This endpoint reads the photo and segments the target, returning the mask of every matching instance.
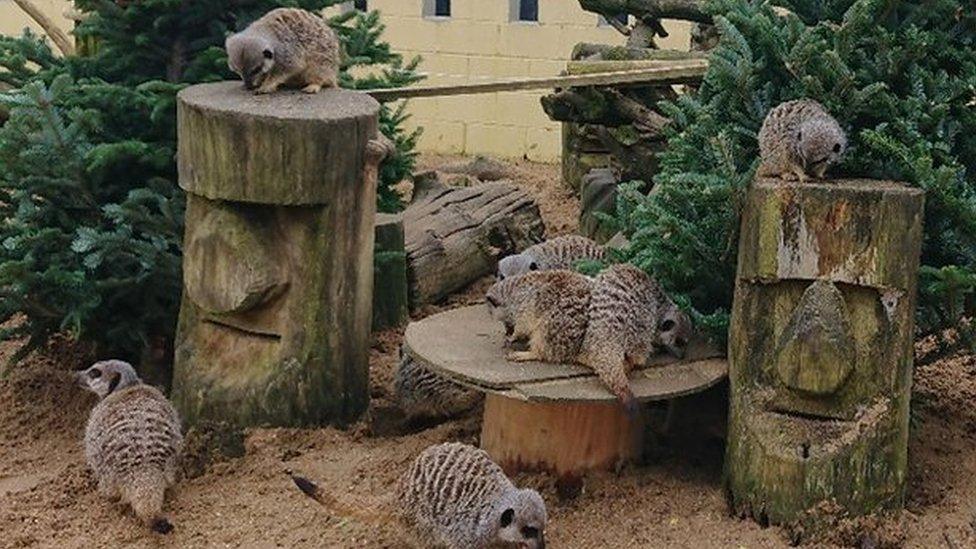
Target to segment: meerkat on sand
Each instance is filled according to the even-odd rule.
[[[468,389],[454,382],[424,366],[405,353],[401,347],[400,354],[400,361],[394,377],[394,386],[397,403],[408,418],[438,418],[455,416],[472,408],[482,400],[481,392]]]
[[[761,158],[758,175],[764,177],[779,177],[792,180],[797,178],[802,184],[809,176],[822,179],[828,168],[839,161],[845,152],[847,144],[846,135],[838,123],[819,102],[808,99],[801,99],[785,102],[773,108],[767,115],[758,136]]]
[[[572,270],[577,262],[584,260],[602,260],[604,256],[604,248],[592,240],[578,235],[568,235],[550,239],[544,242],[526,248],[523,252],[503,258],[498,265],[498,278],[502,280],[531,271],[540,271],[561,269]]]
[[[493,318],[504,325],[508,344],[528,339],[528,351],[510,351],[508,358],[515,361],[538,360],[557,363],[572,362],[576,359],[587,327],[587,312],[594,283],[593,279],[572,271],[562,270],[530,272],[502,280],[494,284],[486,293],[486,302]]]
[[[174,527],[161,515],[166,489],[175,482],[179,456],[183,440],[179,417],[171,404],[160,391],[141,382],[131,365],[123,361],[110,360],[97,363],[77,374],[78,383],[101,398],[89,416],[84,438],[86,459],[98,483],[99,492],[111,499],[130,505],[137,517],[157,532],[168,533]]]
[[[626,375],[633,369],[645,365],[648,356],[658,347],[662,347],[679,358],[683,357],[692,331],[691,319],[673,303],[656,281],[641,270],[629,264],[620,264],[609,267],[597,276],[588,310],[588,325],[578,361],[592,369],[630,411],[637,406]]]
[[[247,89],[260,93],[272,93],[280,86],[299,88],[308,93],[315,93],[324,87],[334,87],[338,85],[338,72],[340,60],[340,46],[336,34],[322,17],[298,8],[278,8],[269,12],[242,31],[228,37],[225,44],[230,69],[241,76]]]
[[[401,521],[415,535],[421,546],[451,549],[480,549],[497,548],[544,549],[547,512],[543,498],[534,490],[517,488],[483,450],[462,443],[444,443],[428,447],[418,456],[399,480],[393,500],[389,502],[391,519]],[[328,495],[307,479],[292,475],[292,479],[302,491],[323,505],[371,522],[384,521],[383,513],[352,509]]]

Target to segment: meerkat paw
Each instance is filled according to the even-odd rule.
[[[275,92],[278,86],[262,86],[254,90],[255,95],[259,95],[270,94]]]
[[[309,84],[302,89],[303,93],[313,94],[317,93],[322,89],[322,85],[318,84]]]
[[[513,362],[521,362],[536,361],[540,359],[534,352],[530,351],[514,351],[506,354],[506,359]]]

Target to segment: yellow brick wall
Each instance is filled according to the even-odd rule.
[[[450,19],[426,18],[422,15],[423,0],[368,0],[368,9],[379,10],[387,28],[385,39],[407,58],[420,55],[423,59],[420,69],[430,75],[423,84],[456,84],[480,82],[508,77],[545,77],[558,75],[564,68],[575,44],[582,42],[622,44],[625,38],[609,26],[598,26],[598,16],[582,10],[576,0],[539,0],[539,23],[510,22],[510,0],[452,0]],[[453,97],[412,99],[408,109],[413,116],[409,124],[425,128],[419,146],[422,151],[490,155],[546,161],[559,160],[561,128],[546,117],[538,101],[545,91],[501,93]],[[688,49],[689,25],[670,21],[667,26],[671,35],[659,43],[664,48]]]
[[[29,27],[38,34],[45,35],[40,27],[11,0],[0,0],[0,34],[11,36],[19,36],[25,27]],[[73,28],[73,23],[64,17],[64,12],[71,8],[72,4],[70,0],[33,0],[37,7],[66,31]],[[52,44],[52,49],[58,51]]]

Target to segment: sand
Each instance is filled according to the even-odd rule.
[[[211,462],[200,475],[182,481],[170,494],[166,510],[176,530],[166,537],[147,531],[119,506],[100,499],[84,462],[81,439],[87,413],[95,400],[74,385],[69,372],[87,365],[86,354],[60,342],[12,367],[0,382],[0,547],[405,547],[395,526],[381,517],[396,477],[419,452],[428,445],[451,440],[477,443],[479,419],[477,410],[463,417],[424,429],[405,430],[387,413],[392,408],[389,386],[402,333],[396,330],[376,334],[370,358],[373,400],[368,418],[349,429],[251,429],[246,435],[244,457]],[[702,547],[759,548],[788,546],[789,532],[729,516],[721,484],[723,446],[720,437],[725,388],[720,387],[680,402],[681,420],[671,435],[655,437],[645,463],[585,476],[581,495],[565,501],[555,492],[554,479],[544,474],[520,474],[515,483],[538,488],[549,505],[550,519],[547,535],[550,547]],[[839,518],[829,540],[810,545],[963,549],[976,546],[976,356],[954,355],[916,367],[907,510],[855,522]],[[337,516],[300,493],[284,472],[297,471],[340,497],[349,507],[363,511],[355,516]],[[564,201],[559,192],[545,189],[559,177],[553,166],[518,165],[537,176],[539,196]],[[477,300],[489,281],[483,280],[442,306],[425,309],[419,315]],[[544,206],[550,228],[571,230],[573,220],[555,219],[563,203]],[[16,344],[0,344],[0,361],[7,361]],[[919,355],[926,356],[932,343],[928,340],[919,343]]]

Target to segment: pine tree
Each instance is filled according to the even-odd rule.
[[[176,93],[188,84],[236,77],[228,71],[222,45],[227,34],[241,29],[268,10],[285,5],[319,11],[339,0],[272,1],[184,0],[77,0],[76,5],[86,16],[75,32],[86,46],[85,56],[55,57],[44,40],[28,32],[18,38],[0,37],[0,83],[14,90],[0,95],[0,105],[8,112],[0,121],[0,242],[0,338],[29,337],[15,359],[44,344],[53,333],[66,330],[95,345],[97,353],[137,361],[148,350],[171,343],[181,290],[181,248],[184,198],[176,182]],[[417,81],[417,58],[406,63],[381,40],[383,29],[378,14],[347,13],[329,20],[339,34],[346,54],[340,77],[344,88],[399,87]],[[380,127],[397,145],[397,154],[382,166],[379,207],[388,211],[399,209],[399,199],[388,187],[406,176],[412,168],[417,134],[403,131],[404,110],[382,107]]]
[[[705,3],[721,33],[720,43],[710,54],[710,67],[698,92],[661,106],[671,118],[667,147],[660,157],[661,170],[650,193],[640,193],[631,185],[618,203],[617,222],[632,238],[625,258],[656,274],[662,283],[692,306],[701,322],[724,341],[733,291],[740,203],[758,164],[757,133],[768,110],[784,100],[807,97],[821,101],[848,131],[850,146],[843,163],[831,173],[836,177],[853,176],[902,181],[926,189],[926,215],[922,262],[920,325],[927,330],[958,324],[960,317],[976,314],[972,295],[976,271],[976,111],[973,107],[976,87],[976,3],[951,0],[794,0],[782,4],[794,13],[780,16],[768,3],[743,0],[716,0]]]

